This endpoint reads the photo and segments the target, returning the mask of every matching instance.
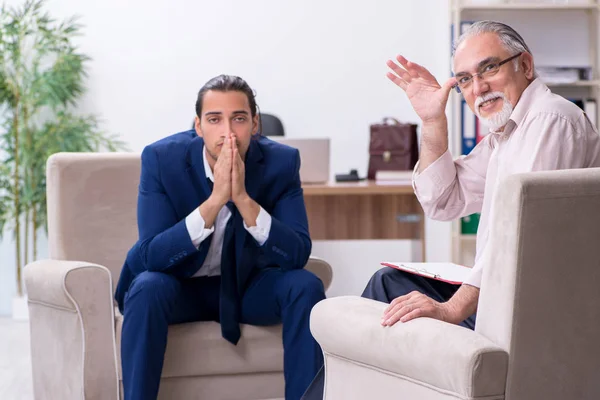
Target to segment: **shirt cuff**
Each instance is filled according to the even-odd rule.
[[[479,288],[481,287],[482,275],[482,266],[481,262],[476,262],[470,273],[464,281],[463,284],[466,284]]]
[[[244,220],[244,227],[253,237],[261,247],[267,240],[269,236],[272,222],[272,217],[260,206],[260,210],[256,220],[256,226],[248,227]]]
[[[205,229],[205,222],[198,208],[196,208],[186,217],[185,222],[188,233],[193,244],[197,249],[203,241],[214,232],[214,226],[209,229]]]
[[[439,197],[456,178],[456,169],[453,158],[448,150],[424,170],[418,173],[418,163],[415,167],[413,174],[413,186],[416,196],[422,201],[430,201]]]

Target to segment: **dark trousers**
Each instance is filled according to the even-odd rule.
[[[121,349],[124,392],[126,400],[157,398],[167,340],[168,325],[196,321],[218,321],[220,277],[205,277],[181,279],[159,272],[144,272],[135,277],[125,297]],[[241,300],[241,323],[263,326],[283,323],[285,394],[286,400],[296,400],[300,398],[323,364],[321,349],[310,333],[309,324],[310,311],[315,304],[325,298],[323,285],[319,278],[307,270],[283,271],[277,268],[269,268],[260,271],[253,277]]]
[[[460,286],[433,279],[427,278],[389,267],[384,267],[375,273],[368,283],[361,296],[386,303],[390,303],[396,298],[407,294],[413,291],[422,293],[439,302],[444,302],[450,299],[459,288]],[[476,314],[474,314],[459,324],[464,327],[474,330]]]
[[[420,292],[439,302],[444,302],[451,298],[460,286],[436,280],[423,277],[389,267],[384,267],[375,273],[370,280],[363,292],[362,297],[368,298],[386,303],[389,303],[396,298],[414,291]],[[324,389],[324,371],[322,368],[311,384],[302,398],[302,400],[322,400]],[[476,316],[475,314],[459,324],[470,329],[474,329]]]

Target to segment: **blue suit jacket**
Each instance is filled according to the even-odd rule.
[[[146,147],[142,153],[142,161],[137,212],[139,239],[128,252],[114,296],[123,312],[123,299],[134,277],[144,271],[157,271],[171,274],[180,278],[189,278],[201,267],[207,255],[212,235],[203,241],[197,249],[192,243],[185,224],[185,218],[209,197],[211,190],[208,185],[203,163],[204,142],[193,130],[172,135]],[[275,266],[285,269],[298,269],[304,267],[311,252],[311,241],[309,235],[307,217],[299,175],[300,158],[297,150],[262,137],[251,141],[245,162],[245,183],[248,194],[272,216],[272,222],[269,237],[261,247],[244,227],[242,217],[237,213],[234,223],[235,231],[237,280],[238,292],[242,295],[253,269]]]

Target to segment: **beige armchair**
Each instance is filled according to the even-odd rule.
[[[512,176],[503,181],[494,202],[489,247],[481,290],[475,331],[427,318],[417,319],[385,328],[379,324],[385,304],[356,297],[341,297],[328,299],[316,305],[311,315],[311,330],[325,353],[326,376],[325,399],[423,399],[592,400],[600,397],[600,168],[532,173]]]
[[[122,398],[120,359],[120,335],[123,319],[113,301],[113,291],[128,249],[137,239],[136,212],[137,191],[140,173],[140,157],[136,154],[87,154],[67,153],[51,156],[47,166],[48,225],[50,259],[28,264],[24,273],[29,302],[34,390],[36,399],[92,399],[105,400]],[[170,326],[159,397],[165,399],[260,399],[283,398],[284,389],[281,326],[266,327],[242,326],[242,338],[236,347],[222,339],[219,325],[214,322],[198,322]],[[332,279],[331,267],[324,261],[311,257],[306,268],[318,275],[327,289]]]

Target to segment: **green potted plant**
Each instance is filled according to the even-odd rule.
[[[3,233],[11,233],[15,243],[16,273],[16,298],[13,307],[26,310],[21,275],[22,267],[37,258],[39,231],[46,226],[46,201],[45,166],[47,158],[53,153],[65,151],[72,152],[113,151],[125,149],[125,145],[115,137],[101,132],[96,116],[75,114],[74,108],[84,92],[85,65],[89,58],[78,51],[73,39],[81,33],[81,27],[75,17],[56,22],[44,9],[45,0],[28,0],[19,7],[10,7],[3,5],[0,9],[0,240]]]

